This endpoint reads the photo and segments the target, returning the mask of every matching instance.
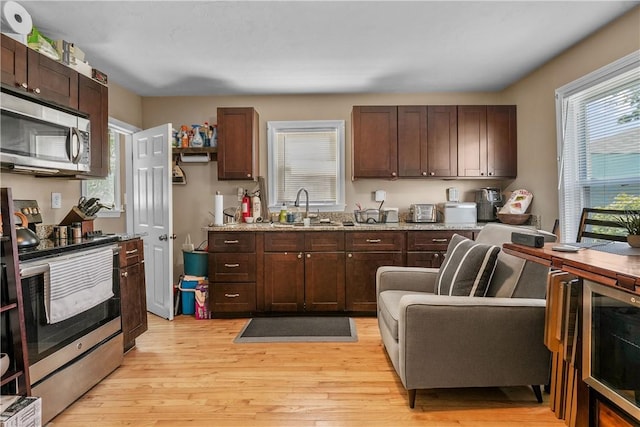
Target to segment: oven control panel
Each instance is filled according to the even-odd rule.
[[[38,224],[42,223],[41,211],[38,204],[37,200],[14,200],[14,209],[24,214],[27,218],[29,224]]]

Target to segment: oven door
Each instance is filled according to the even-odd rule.
[[[20,266],[22,294],[23,298],[26,336],[28,351],[30,380],[32,385],[87,351],[104,341],[121,332],[120,307],[120,295],[117,274],[112,274],[113,290],[113,297],[65,320],[55,323],[48,323],[45,308],[45,290],[49,276],[49,263],[52,259],[23,262]],[[87,250],[75,255],[67,255],[67,260],[77,256],[77,262],[82,263]],[[114,256],[113,270],[117,269],[117,256]]]

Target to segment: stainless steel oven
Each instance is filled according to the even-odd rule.
[[[120,294],[118,276],[118,245],[98,247],[20,263],[20,270],[29,363],[29,371],[32,394],[43,398],[43,422],[47,422],[121,364],[123,359],[123,345],[120,312]],[[48,319],[47,305],[51,263],[58,262],[67,262],[80,267],[94,254],[104,250],[113,252],[111,276],[113,296],[64,320],[52,322]]]
[[[640,296],[620,289],[584,280],[583,291],[583,380],[591,387],[640,423]]]

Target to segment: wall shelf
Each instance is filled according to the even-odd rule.
[[[200,155],[204,154],[208,155],[209,161],[217,161],[217,147],[189,147],[185,148],[173,147],[172,150],[172,154],[175,160],[179,160],[181,154],[188,156],[191,155]]]

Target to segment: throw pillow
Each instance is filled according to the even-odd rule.
[[[440,295],[465,296],[484,296],[494,271],[500,247],[492,245],[477,243],[458,234],[454,234],[448,246],[444,261],[440,268],[437,276],[435,294]]]

